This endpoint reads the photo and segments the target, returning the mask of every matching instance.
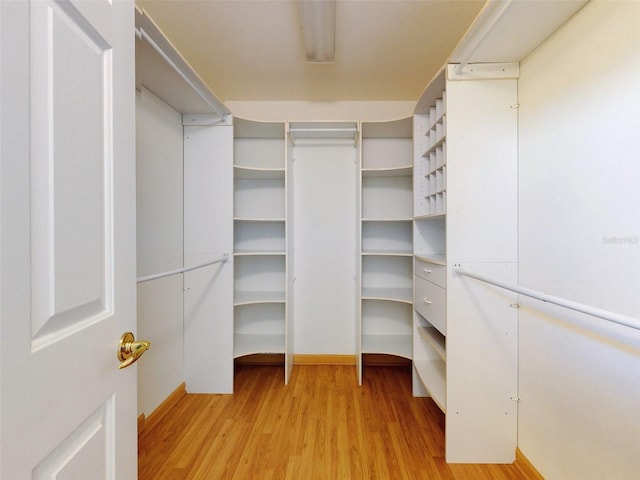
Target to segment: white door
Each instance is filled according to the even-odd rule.
[[[67,1],[37,0],[14,2],[0,1],[0,244],[0,478],[8,480],[37,479],[134,479],[137,473],[136,394],[136,367],[118,370],[116,351],[121,333],[135,328],[135,277],[134,12],[132,2],[117,0]]]

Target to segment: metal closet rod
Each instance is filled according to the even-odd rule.
[[[470,272],[458,267],[454,267],[455,272],[498,287],[508,290],[545,302],[553,304],[596,317],[600,318],[607,321],[635,329],[640,331],[640,320],[624,315],[572,301],[548,295],[538,291],[516,285],[507,284],[481,275]]]
[[[215,264],[220,263],[226,263],[230,255],[225,253],[221,258],[211,261],[194,266],[190,267],[185,267],[160,273],[154,274],[149,275],[137,278],[137,283],[140,283],[161,278],[167,277],[172,275],[179,274],[191,271]]]

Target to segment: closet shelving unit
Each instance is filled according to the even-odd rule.
[[[517,104],[518,64],[483,64],[482,68],[471,67],[461,71],[451,63],[442,68],[430,83],[418,103],[414,117],[414,165],[416,169],[413,228],[414,267],[413,332],[414,395],[429,395],[446,415],[446,457],[448,462],[500,463],[513,461],[518,405],[511,399],[516,389],[516,347],[514,298],[463,280],[453,271],[456,265],[465,265],[475,271],[496,274],[504,280],[515,277],[517,256],[516,252]]]
[[[446,413],[446,211],[447,124],[446,119],[446,72],[443,67],[435,76],[421,100],[423,113],[414,117],[415,169],[414,189],[416,193],[414,199],[414,274],[414,303],[416,314],[414,318],[414,368],[418,378],[438,406]]]
[[[412,359],[411,327],[412,312],[413,268],[412,262],[413,246],[412,220],[413,212],[413,168],[412,117],[398,121],[362,124],[362,151],[360,183],[360,277],[359,320],[360,354],[388,354]]]
[[[264,123],[235,119],[234,138],[234,358],[257,353],[286,353],[287,311],[287,184],[284,123]]]

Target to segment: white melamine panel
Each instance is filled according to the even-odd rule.
[[[285,219],[285,183],[284,176],[279,179],[236,179],[234,182],[234,217],[240,219]]]
[[[640,6],[637,2],[594,2],[587,3],[563,28],[522,62],[519,86],[520,117],[519,224],[519,285],[640,319],[640,189],[639,95],[640,69],[638,26]],[[520,311],[520,369],[519,448],[546,478],[635,478],[640,470],[640,458],[637,453],[640,423],[637,413],[640,396],[640,339],[638,332],[561,308],[522,298],[523,307]]]
[[[183,267],[183,139],[182,116],[161,100],[143,88],[136,98],[136,190],[137,275],[142,276]],[[145,354],[145,361],[139,363],[138,404],[138,414],[150,415],[184,380],[183,341],[183,283],[181,275],[138,284],[138,336],[153,339],[153,348]]]
[[[355,342],[355,275],[354,268],[356,264],[354,243],[356,223],[355,196],[357,161],[357,150],[351,145],[295,146],[294,181],[295,212],[294,216],[295,246],[295,352],[302,354],[354,354]]]
[[[513,79],[501,80],[453,81],[447,83],[447,191],[446,195],[447,227],[447,251],[449,259],[455,253],[454,261],[512,262],[517,260],[516,224],[517,220],[517,204],[515,200],[517,187],[517,109],[513,108],[517,103],[517,81]]]
[[[185,253],[204,254],[231,253],[233,246],[233,223],[232,219],[233,203],[233,126],[184,126],[184,133],[184,243]]]
[[[295,205],[294,192],[294,163],[293,146],[289,137],[287,138],[286,149],[286,166],[287,170],[286,177],[286,195],[287,199],[286,204],[287,213],[286,228],[286,248],[287,256],[286,279],[287,285],[285,311],[285,383],[288,384],[293,369],[294,349],[294,328],[295,324],[294,313],[294,303],[295,299],[294,288],[295,257],[294,218]]]
[[[446,376],[447,380],[446,453],[447,463],[512,463],[515,459],[515,451],[517,444],[517,403],[513,398],[517,391],[517,347],[518,343],[517,310],[512,305],[517,303],[516,294],[455,274],[449,276],[447,284]],[[506,283],[514,283],[517,277],[516,264],[472,263],[461,265],[466,269]]]
[[[187,267],[219,258],[224,254],[233,252],[233,129],[231,125],[218,126],[185,126],[184,153],[184,196],[184,243],[185,247],[184,262]],[[184,274],[185,289],[184,304],[185,379],[187,391],[195,393],[231,393],[233,389],[233,289],[234,259],[230,258],[227,262],[217,264]]]
[[[182,115],[144,88],[137,97],[136,108],[136,178],[137,210],[136,214],[137,252],[137,275],[142,276],[174,269],[182,267],[183,257],[183,138]]]
[[[362,179],[362,217],[365,219],[408,219],[412,217],[413,211],[412,176],[390,176],[388,177],[366,177]]]
[[[220,263],[184,274],[185,293],[184,298],[184,375],[187,393],[233,393],[233,257],[226,262]],[[185,262],[206,262],[206,256],[189,254],[185,254]]]
[[[183,350],[184,346],[183,331],[183,279],[181,274],[141,283],[137,287],[137,307],[138,337],[146,339],[153,339],[153,348],[145,353],[145,361],[138,364],[138,415],[142,414],[149,415],[184,381],[184,371]]]

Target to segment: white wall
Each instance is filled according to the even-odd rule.
[[[136,97],[137,145],[137,276],[142,276],[182,267],[183,245],[183,132],[181,115],[144,88]],[[148,415],[183,382],[183,308],[182,275],[178,275],[138,284],[138,311],[137,338],[150,340],[153,345],[138,364],[138,414]]]
[[[519,285],[640,319],[640,47],[640,1],[593,1],[521,63],[519,90]],[[519,322],[520,361],[519,448],[547,479],[638,479],[640,468],[640,334],[628,328],[610,325],[590,317],[522,298]]]
[[[233,128],[231,124],[213,125],[190,125],[184,127],[184,263],[188,267],[219,259],[225,254],[229,254],[229,260],[199,269],[185,274],[184,327],[185,354],[184,367],[186,388],[188,393],[231,393],[233,389],[233,165]]]

